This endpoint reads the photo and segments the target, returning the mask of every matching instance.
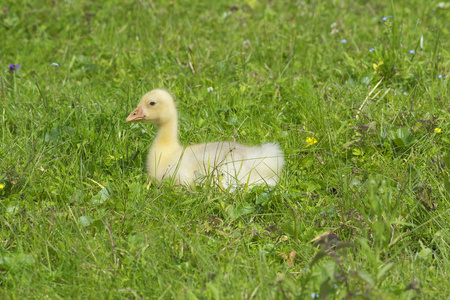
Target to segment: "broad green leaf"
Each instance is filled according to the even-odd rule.
[[[326,274],[327,274],[329,278],[334,278],[336,272],[337,266],[335,261],[334,260],[330,260],[325,263],[325,268]]]
[[[281,227],[282,231],[287,234],[293,236],[295,236],[295,222],[292,220],[285,222]],[[298,233],[299,235],[302,231],[302,228],[299,223],[298,228]]]
[[[96,220],[95,220],[90,224],[92,228],[93,227],[97,228],[97,230],[102,230],[100,229],[104,228],[104,224],[102,220],[98,219]]]
[[[227,120],[227,124],[230,125],[236,125],[238,123],[237,119],[233,117],[229,117]]]
[[[391,262],[385,264],[379,271],[377,275],[377,282],[378,282],[384,278],[384,276],[395,264]]]
[[[444,156],[443,159],[445,163],[445,167],[447,170],[450,169],[450,156]]]
[[[329,282],[331,281],[328,279],[326,280],[324,280],[320,286],[319,295],[320,298],[318,299],[328,299],[328,296],[332,290],[332,289]],[[331,277],[332,278],[335,276]]]
[[[93,219],[89,217],[85,216],[81,216],[78,218],[78,222],[81,226],[85,227],[90,225],[93,221]]]
[[[134,232],[128,235],[128,240],[129,244],[134,246],[135,247],[144,247],[142,246],[146,245],[146,237],[144,233],[138,232]]]
[[[426,259],[431,257],[433,251],[430,249],[426,247],[424,247],[417,255],[418,258],[421,259]]]
[[[367,70],[369,71],[364,72],[361,77],[361,83],[364,85],[369,86],[372,81],[375,75],[373,74],[372,70]]]
[[[313,160],[312,158],[307,156],[308,157],[305,157],[299,160],[299,166],[302,168],[308,168],[312,166],[313,164]]]
[[[270,199],[270,193],[268,192],[264,192],[260,194],[256,201],[257,206],[258,205],[262,205],[263,206],[267,204],[267,203]]]
[[[245,205],[232,205],[227,211],[230,216],[236,219],[244,215],[250,214],[254,212],[255,208],[253,206]]]
[[[317,183],[313,181],[307,181],[299,184],[305,190],[308,192],[312,192],[320,188],[320,185]]]
[[[59,126],[49,130],[45,135],[44,140],[46,142],[56,143],[60,138],[64,138],[64,136],[73,135],[75,132],[73,128],[66,126]]]
[[[209,282],[208,284],[207,282],[207,289],[210,294],[211,298],[219,300],[220,298],[220,294],[219,290],[213,283]]]
[[[444,184],[445,189],[448,191],[450,191],[450,175],[446,172],[442,172],[440,177],[441,177]],[[449,167],[450,169],[450,166],[448,166]]]
[[[349,185],[352,187],[361,186],[362,182],[357,178],[355,177],[354,179],[353,177]]]
[[[360,270],[356,270],[356,273],[358,277],[367,282],[370,286],[374,286],[375,284],[374,280],[373,279],[369,273],[365,270],[361,269]]]
[[[33,265],[35,261],[33,257],[34,256],[32,256],[28,254],[18,253],[4,254],[0,253],[0,270],[21,269],[25,267],[29,267]]]
[[[399,147],[408,147],[412,145],[415,141],[415,138],[407,128],[404,127],[394,131],[391,131],[391,138],[395,145]]]
[[[83,200],[84,197],[83,192],[82,190],[76,190],[69,198],[69,203],[79,202]]]
[[[195,198],[190,198],[180,203],[180,205],[185,206],[183,205],[188,205],[198,200]]]
[[[94,205],[99,205],[105,202],[111,198],[113,189],[113,185],[109,185],[111,186],[105,187],[90,200],[90,203]]]
[[[8,206],[6,210],[6,214],[9,215],[14,215],[21,211],[21,208],[19,206],[11,205],[12,206]]]

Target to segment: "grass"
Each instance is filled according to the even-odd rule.
[[[0,141],[0,294],[3,299],[30,298],[98,298],[307,299],[311,298],[440,299],[449,295],[449,198],[450,186],[449,33],[450,7],[442,1],[380,1],[253,1],[233,2],[149,1],[30,1],[22,0],[5,2],[0,13],[1,54],[0,59]],[[144,172],[145,155],[156,129],[144,124],[127,124],[123,121],[145,92],[157,87],[167,88],[177,97],[180,116],[180,139],[185,144],[229,139],[250,144],[279,141],[288,161],[280,183],[274,188],[261,187],[224,193],[214,186],[204,186],[192,191],[169,182],[150,183]],[[21,64],[18,70],[8,71],[9,64]]]

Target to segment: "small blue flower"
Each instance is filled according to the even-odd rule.
[[[416,52],[414,50],[410,50],[409,52],[410,54],[414,54]]]
[[[270,79],[274,79],[273,78],[272,74],[271,76],[269,76]]]
[[[19,65],[10,64],[9,67],[9,71],[12,73],[19,69],[20,69],[20,65],[18,64]]]
[[[387,20],[387,17],[383,17],[382,20],[385,21]]]
[[[369,51],[372,52],[376,50],[374,48],[370,48]]]
[[[57,63],[52,63],[51,66],[55,66],[58,67],[60,65]]]
[[[316,296],[316,294],[315,293],[311,293],[311,297],[313,300]]]
[[[424,269],[425,268],[422,264],[421,268]]]
[[[338,287],[338,285],[336,284],[334,284],[334,288],[337,289]]]
[[[389,18],[394,18],[390,15],[388,15]]]
[[[442,75],[438,75],[438,78],[441,79],[442,77]]]
[[[339,42],[342,43],[347,43],[346,39],[343,39]]]

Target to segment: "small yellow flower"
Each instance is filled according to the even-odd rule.
[[[435,128],[434,131],[436,133],[440,133],[443,131],[439,128]]]
[[[108,154],[107,159],[112,160],[116,160],[116,159],[113,155],[109,155]]]
[[[307,143],[306,147],[308,147],[312,145],[317,143],[317,140],[313,137],[307,137],[306,139],[306,143]]]
[[[352,125],[351,121],[349,124],[348,122],[348,126],[352,126]]]
[[[4,185],[2,184],[0,184],[0,189],[1,191],[4,187]]]

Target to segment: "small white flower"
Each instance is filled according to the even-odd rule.
[[[52,63],[51,66],[55,66],[58,67],[60,65],[57,63]]]
[[[251,44],[250,40],[246,39],[248,40],[244,40],[243,42],[243,46],[244,48],[248,48],[252,45]]]
[[[213,87],[208,87],[207,90],[209,92],[213,92],[214,88],[213,90]]]

